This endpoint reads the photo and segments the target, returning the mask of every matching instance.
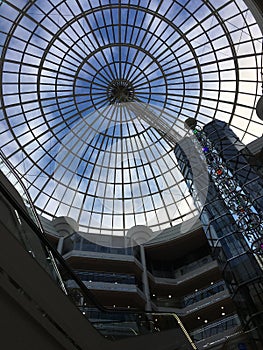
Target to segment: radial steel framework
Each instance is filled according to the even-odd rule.
[[[7,1],[1,2],[0,11],[1,75],[0,136],[1,150],[17,170],[28,190],[39,212],[49,218],[62,215],[73,217],[79,222],[81,230],[97,233],[116,233],[122,235],[133,225],[146,225],[156,231],[188,219],[197,213],[176,162],[172,147],[150,122],[140,117],[143,107],[149,119],[151,113],[168,127],[167,133],[177,134],[179,138],[185,136],[184,121],[190,117],[196,118],[201,126],[216,118],[227,122],[245,144],[262,135],[261,124],[255,113],[256,102],[261,93],[260,67],[262,34],[250,11],[242,0],[159,0],[30,0]]]

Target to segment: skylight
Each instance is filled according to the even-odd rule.
[[[196,215],[196,211],[173,154],[173,146],[141,113],[142,108],[151,112],[180,138],[185,136],[184,121],[190,117],[196,118],[201,126],[216,118],[227,122],[245,144],[262,135],[261,124],[255,113],[255,106],[261,91],[261,74],[262,34],[254,18],[242,0],[162,0],[66,0],[2,1],[0,8],[1,77],[0,142],[1,150],[14,166],[24,182],[39,212],[48,218],[65,215],[73,218],[79,222],[81,230],[98,233],[125,235],[128,229],[135,225],[146,225],[157,231],[184,221]]]

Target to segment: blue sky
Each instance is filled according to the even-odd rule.
[[[254,108],[261,91],[260,72],[262,45],[262,35],[253,17],[242,0],[229,2],[213,0],[206,3],[200,0],[156,1],[121,1],[122,9],[118,9],[118,1],[101,1],[103,8],[99,7],[99,1],[52,0],[38,1],[28,6],[25,16],[18,18],[19,10],[28,5],[26,0],[5,1],[0,8],[0,39],[3,62],[2,79],[2,96],[0,114],[0,147],[23,178],[37,207],[46,215],[67,215],[77,217],[83,228],[92,226],[96,232],[110,232],[114,226],[121,233],[135,224],[150,224],[154,230],[162,229],[183,216],[185,220],[193,215],[194,207],[177,166],[171,147],[152,126],[150,122],[137,115],[131,105],[115,106],[109,104],[107,89],[114,79],[129,81],[133,86],[137,101],[151,110],[179,135],[184,137],[183,121],[189,117],[196,117],[201,126],[215,118],[231,123],[232,128],[246,144],[262,134],[262,125],[256,116]],[[7,37],[13,23],[15,27],[11,37]],[[210,12],[213,8],[218,10],[217,17]]]

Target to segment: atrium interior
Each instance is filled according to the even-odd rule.
[[[160,350],[212,349],[217,350],[263,350],[263,58],[263,4],[261,0],[44,0],[2,0],[0,4],[0,80],[0,222],[2,242],[0,249],[0,303],[3,314],[1,328],[5,330],[2,341],[10,349],[19,349],[79,350],[144,349],[148,345]]]

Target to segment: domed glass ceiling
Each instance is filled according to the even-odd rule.
[[[242,0],[120,0],[30,0],[0,2],[1,80],[0,146],[2,151],[19,173],[40,213],[48,218],[64,215],[72,217],[79,222],[81,230],[98,233],[124,234],[133,225],[146,225],[156,231],[188,219],[196,214],[193,204],[173,154],[173,145],[166,136],[172,132],[178,138],[185,136],[184,121],[189,117],[196,118],[202,126],[215,118],[228,122],[245,144],[262,135],[262,126],[255,113],[255,105],[261,92],[261,79],[260,72],[262,45],[262,35],[254,18]],[[165,126],[165,133],[158,127],[160,123]]]

